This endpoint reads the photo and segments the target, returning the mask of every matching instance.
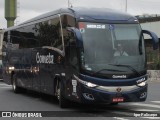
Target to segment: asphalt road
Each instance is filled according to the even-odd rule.
[[[45,95],[39,95],[41,94],[31,92],[31,91],[19,94],[17,94],[13,93],[12,88],[11,86],[6,84],[2,81],[0,81],[0,114],[2,114],[2,112],[12,112],[22,113],[20,114],[21,116],[23,112],[23,115],[28,114],[28,112],[34,113],[35,112],[39,112],[42,117],[43,118],[36,118],[41,120],[44,120],[43,116],[47,114],[49,116],[44,119],[49,120],[53,118],[49,117],[50,116],[54,116],[54,119],[62,119],[67,120],[75,119],[77,120],[82,118],[88,120],[93,119],[91,120],[96,120],[100,118],[106,120],[106,119],[117,120],[130,120],[137,119],[137,120],[141,119],[146,120],[151,119],[155,119],[160,120],[160,116],[156,117],[147,117],[152,115],[153,116],[160,115],[160,81],[158,82],[152,81],[154,82],[149,82],[148,97],[146,101],[145,102],[131,103],[122,103],[116,106],[106,105],[84,105],[72,103],[70,108],[65,109],[61,109],[58,105],[58,102],[53,97]],[[16,120],[18,118],[11,118]],[[135,116],[140,116],[138,117],[133,117]],[[23,118],[24,120],[28,118]],[[14,114],[17,115],[19,114]]]

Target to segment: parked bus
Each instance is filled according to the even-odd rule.
[[[44,14],[27,21],[19,25],[9,28],[5,30],[3,45],[3,76],[5,83],[12,84],[14,93],[20,92],[22,87],[23,88],[56,96],[58,98],[60,107],[67,107],[68,101],[72,101],[80,103],[104,103],[117,104],[120,102],[134,102],[145,101],[147,97],[147,74],[146,57],[143,33],[149,34],[151,36],[153,43],[153,49],[157,49],[158,37],[152,32],[146,30],[142,30],[137,19],[129,14],[123,13],[108,9],[103,9],[97,8],[93,9],[85,8],[66,8]],[[120,49],[119,55],[115,53]]]

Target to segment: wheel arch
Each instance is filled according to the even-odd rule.
[[[12,71],[11,73],[11,77],[10,81],[11,79],[11,84],[13,84],[13,76],[15,75],[15,71]]]
[[[54,78],[54,84],[53,82],[54,88],[54,94],[55,96],[56,92],[57,83],[62,81],[61,80],[60,74],[56,74]]]

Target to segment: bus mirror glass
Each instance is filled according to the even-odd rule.
[[[155,33],[147,30],[142,30],[143,34],[147,34],[151,36],[153,45],[153,50],[159,49],[158,48],[159,38],[158,37]]]
[[[83,45],[82,40],[82,36],[79,30],[79,29],[72,27],[67,27],[67,30],[73,32],[75,38],[77,43],[78,47],[82,47]]]

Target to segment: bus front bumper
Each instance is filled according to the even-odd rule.
[[[134,86],[122,86],[124,87],[117,86],[111,87],[103,86],[95,87],[91,88],[87,86],[85,86],[81,84],[81,90],[80,94],[81,102],[84,103],[111,103],[128,102],[138,102],[145,101],[147,97],[147,92],[148,84],[142,87]]]

